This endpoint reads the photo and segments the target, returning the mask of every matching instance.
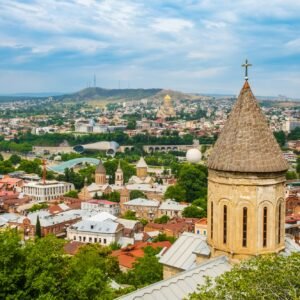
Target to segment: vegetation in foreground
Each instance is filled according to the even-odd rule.
[[[198,289],[200,290],[190,296],[190,300],[221,300],[225,299],[240,300],[251,300],[255,299],[274,300],[293,300],[300,299],[300,283],[299,279],[300,269],[300,253],[295,253],[288,257],[279,255],[259,256],[250,260],[237,265],[230,271],[217,278],[214,282],[208,279],[206,284]]]
[[[21,240],[20,234],[14,230],[5,230],[0,233],[0,299],[17,300],[45,299],[50,300],[71,300],[75,299],[84,300],[93,299],[110,300],[127,293],[137,288],[153,283],[162,279],[162,267],[159,263],[155,255],[160,250],[149,248],[145,249],[145,257],[138,259],[133,269],[126,274],[121,272],[116,258],[109,255],[112,250],[110,247],[104,247],[97,244],[88,244],[81,247],[76,255],[72,256],[64,254],[64,245],[66,241],[57,238],[53,236],[48,236],[44,238],[37,238],[33,241],[28,241],[24,244]],[[117,290],[111,287],[111,280],[121,283],[131,284],[129,287]]]

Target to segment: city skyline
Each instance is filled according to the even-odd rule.
[[[230,94],[236,94],[244,78],[244,70],[240,67],[247,57],[253,65],[248,75],[256,95],[269,96],[283,95],[299,98],[300,93],[299,52],[300,39],[297,34],[300,22],[297,18],[300,12],[300,5],[292,1],[273,1],[272,6],[265,1],[261,2],[248,0],[235,3],[220,1],[153,1],[149,3],[142,1],[49,1],[4,1],[0,5],[0,51],[2,58],[0,62],[0,94],[31,92],[73,92],[93,84],[93,75],[97,75],[97,86],[108,88],[136,88],[167,88],[188,92]]]

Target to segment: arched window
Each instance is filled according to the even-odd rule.
[[[242,245],[243,247],[247,247],[247,217],[248,219],[247,212],[247,207],[244,207],[243,210],[243,218],[242,235]]]
[[[282,205],[280,202],[278,209],[278,237],[277,241],[279,245],[281,241],[281,215]]]
[[[211,239],[213,239],[213,202],[211,202]]]
[[[267,217],[267,207],[264,207],[263,212],[263,247],[266,247],[267,245],[267,220],[268,222]]]
[[[223,210],[223,243],[226,244],[227,242],[227,207],[228,206],[224,205]]]

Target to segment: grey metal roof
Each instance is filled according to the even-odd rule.
[[[286,235],[285,238],[285,248],[283,252],[282,251],[282,255],[287,256],[288,256],[295,252],[300,252],[300,247],[293,239]]]
[[[196,254],[199,254],[207,256],[210,254],[210,249],[206,242],[206,238],[207,237],[187,232],[184,232],[160,259],[160,263],[170,266],[178,268],[184,270],[188,270],[196,266]]]
[[[163,202],[162,203],[159,208],[164,210],[168,210],[181,211],[189,205],[185,204],[182,204],[178,202],[174,201],[170,199],[167,200]]]
[[[74,229],[80,231],[94,233],[100,233],[109,234],[114,233],[118,231],[118,227],[120,228],[119,224],[114,221],[110,219],[106,219],[106,220],[100,222],[88,220],[84,220],[72,225],[70,228],[72,230]]]
[[[160,204],[160,202],[155,200],[150,200],[142,198],[137,198],[135,199],[134,199],[124,203],[124,204],[129,205],[147,206],[149,206],[158,207]]]
[[[185,298],[191,293],[196,291],[198,286],[204,284],[207,276],[214,278],[221,275],[232,268],[226,256],[220,256],[203,263],[190,270],[180,273],[168,279],[160,281],[156,283],[126,295],[122,296],[116,299],[129,300],[136,300],[140,299],[147,300],[180,300]]]

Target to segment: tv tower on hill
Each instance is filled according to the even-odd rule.
[[[94,74],[94,86],[95,88],[97,84],[96,79],[96,74]]]

